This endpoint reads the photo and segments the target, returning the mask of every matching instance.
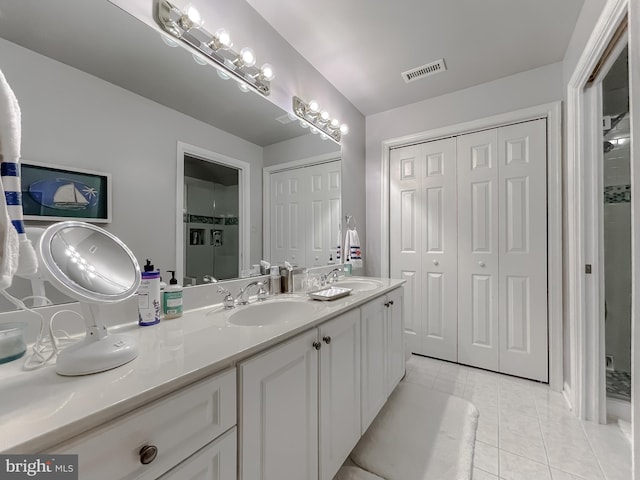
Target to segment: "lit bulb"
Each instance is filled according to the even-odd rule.
[[[195,53],[192,53],[192,56],[195,62],[200,65],[207,65],[207,63],[205,59],[199,54]]]
[[[71,256],[71,251],[67,248],[66,250],[65,248],[65,253],[67,256]]]
[[[322,111],[320,115],[320,118],[325,122],[327,122],[329,120],[330,116],[328,112],[326,111]]]
[[[256,61],[255,53],[252,49],[248,47],[244,47],[240,52],[240,60],[244,66],[251,67],[255,65]]]
[[[81,264],[80,266],[79,264],[79,268],[82,272],[83,271],[85,270],[85,266]]]
[[[96,274],[92,272],[90,272],[89,275],[89,277],[93,279],[94,278],[96,278]]]
[[[326,134],[322,133],[321,135],[321,139],[323,140],[327,140],[328,138],[328,136]]]
[[[78,261],[79,260],[75,257],[72,257],[71,260],[72,263],[77,263]]]
[[[165,33],[161,33],[161,38],[164,43],[168,46],[172,48],[174,48],[178,46],[178,43],[176,42],[170,37],[166,34]]]
[[[231,48],[232,44],[231,38],[229,33],[225,28],[220,28],[215,32],[214,37],[218,44],[219,44],[218,48],[227,49]]]
[[[246,84],[242,83],[237,83],[239,90],[245,93],[250,91],[250,89]]]
[[[183,29],[188,30],[192,28],[199,28],[202,26],[203,22],[202,18],[199,12],[192,4],[188,4],[184,10],[184,15],[180,18],[180,23]]]
[[[217,70],[217,74],[220,78],[224,80],[227,80],[231,77],[225,73],[221,70]]]
[[[336,128],[338,128],[340,123],[336,118],[332,119],[330,123],[331,127]]]
[[[311,100],[308,105],[310,111],[314,113],[316,113],[318,112],[320,108],[318,102],[314,100]]]
[[[312,126],[310,130],[313,135],[314,133],[314,135],[319,133],[318,129],[314,127],[313,128]]]
[[[73,251],[75,251],[75,248],[73,246],[69,246],[68,249],[68,250]]]
[[[349,128],[347,124],[342,124],[340,127],[340,131],[342,135],[347,135],[349,131]]]
[[[266,63],[262,65],[260,69],[261,73],[261,77],[266,81],[272,81],[275,77],[275,73],[272,66],[270,64]]]
[[[309,127],[308,123],[301,120],[300,122],[300,126],[303,128],[307,128]]]

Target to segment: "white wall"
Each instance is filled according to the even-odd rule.
[[[263,161],[264,167],[310,158],[331,153],[335,153],[335,158],[341,158],[340,147],[334,142],[329,140],[323,141],[317,135],[309,134],[280,142],[264,147],[263,152]]]
[[[123,240],[141,262],[150,257],[156,266],[164,270],[175,268],[176,168],[177,142],[181,141],[247,162],[251,165],[251,263],[257,263],[262,253],[262,148],[92,76],[0,39],[0,67],[17,96],[22,112],[22,158],[33,161],[84,168],[111,173],[113,184],[113,223],[104,226]]]
[[[367,236],[365,252],[367,274],[375,276],[380,275],[382,262],[381,253],[380,213],[382,209],[381,189],[382,141],[426,131],[555,101],[562,100],[562,63],[556,63],[483,84],[370,116],[366,117],[366,170]]]

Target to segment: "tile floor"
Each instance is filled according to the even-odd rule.
[[[572,414],[562,394],[550,390],[547,385],[424,357],[413,355],[407,364],[407,375],[404,381],[418,383],[454,395],[469,399],[478,409],[480,414],[475,447],[473,480],[631,480],[631,446],[616,424],[602,425],[580,421]]]

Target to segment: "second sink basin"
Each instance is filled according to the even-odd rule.
[[[339,287],[352,289],[354,291],[367,291],[376,289],[382,286],[381,282],[375,280],[365,279],[347,279],[341,280],[335,283],[334,286]]]
[[[280,299],[276,298],[267,300],[263,302],[258,302],[245,306],[237,307],[238,309],[232,312],[227,319],[228,323],[239,326],[263,326],[288,322],[294,320],[313,314],[317,311],[317,306],[308,300],[294,299]]]

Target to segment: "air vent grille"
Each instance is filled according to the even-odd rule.
[[[434,62],[403,72],[402,71],[402,76],[406,83],[408,83],[442,72],[447,69],[443,58]]]
[[[285,125],[293,122],[296,121],[296,117],[292,118],[291,117],[289,114],[285,114],[281,116],[276,118],[275,120]]]

